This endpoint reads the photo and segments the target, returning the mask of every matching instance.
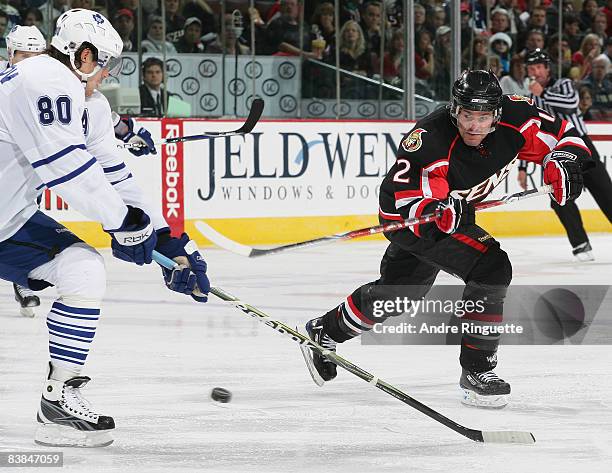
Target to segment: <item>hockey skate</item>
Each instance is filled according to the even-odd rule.
[[[305,346],[300,345],[300,348],[304,357],[305,362],[313,380],[318,386],[322,386],[326,381],[330,381],[336,377],[336,365],[324,357]],[[311,340],[318,344],[330,352],[335,352],[337,343],[333,340],[323,331],[322,318],[315,318],[306,323],[305,328]]]
[[[579,262],[585,262],[594,261],[594,257],[592,253],[592,248],[589,242],[585,242],[573,248],[572,253],[576,258]]]
[[[35,442],[41,445],[59,447],[101,447],[110,445],[113,441],[111,433],[115,426],[113,418],[95,413],[90,404],[82,395],[80,389],[84,387],[91,379],[85,376],[68,377],[67,372],[54,368],[49,362],[49,370],[46,383],[43,392],[37,416],[37,420],[39,424],[35,437]]]
[[[34,317],[35,315],[34,307],[40,306],[40,300],[30,289],[20,285],[13,283],[14,292],[15,296],[15,300],[20,303],[20,312],[22,316],[27,317]]]
[[[462,374],[460,380],[460,386],[463,391],[462,403],[466,405],[474,407],[493,408],[501,408],[506,407],[511,389],[509,384],[497,376],[493,371],[479,372],[473,372],[462,368]]]

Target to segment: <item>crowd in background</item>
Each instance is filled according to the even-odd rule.
[[[403,0],[340,0],[339,30],[337,32],[334,3],[328,0],[256,0],[252,8],[249,0],[225,0],[225,16],[221,15],[221,0],[7,0],[2,0],[0,7],[0,47],[5,46],[5,36],[14,24],[37,25],[47,36],[53,19],[69,8],[85,8],[98,10],[110,19],[123,39],[125,51],[138,51],[137,24],[140,1],[143,11],[141,46],[143,52],[171,55],[177,53],[299,55],[304,58],[304,73],[308,80],[304,81],[303,96],[334,99],[336,92],[336,75],[334,69],[321,66],[317,61],[336,67],[336,41],[339,46],[339,65],[342,70],[340,87],[342,98],[379,98],[380,88],[361,80],[360,76],[373,78],[399,88],[403,88],[404,34]],[[555,75],[559,69],[559,46],[561,50],[561,75],[572,79],[580,93],[580,107],[586,119],[607,119],[611,116],[612,86],[611,66],[612,52],[612,0],[563,0],[562,30],[558,32],[559,0],[460,0],[462,68],[490,68],[500,77],[503,88],[508,93],[529,94],[524,58],[528,50],[539,48],[547,50],[552,59],[551,69]],[[452,43],[450,23],[450,0],[415,0],[414,25],[409,30],[415,41],[414,69],[416,93],[438,101],[449,100]],[[401,98],[400,92],[388,88],[383,91],[383,98]],[[242,24],[231,13],[237,8],[244,18]],[[161,5],[163,1],[165,10],[165,35]],[[253,52],[251,41],[252,35],[255,39]]]

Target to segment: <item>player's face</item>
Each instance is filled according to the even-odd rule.
[[[481,111],[474,111],[461,109],[457,117],[457,124],[459,133],[465,144],[468,146],[474,147],[479,146],[491,129],[493,122],[493,112]]]
[[[544,64],[534,64],[532,65],[528,65],[527,68],[528,76],[534,80],[536,80],[540,85],[544,87],[548,83],[549,77],[549,71],[548,67]]]
[[[79,71],[85,74],[89,74],[93,72],[97,65],[97,58],[95,54],[89,49],[84,49],[81,53],[80,60],[82,65],[79,67]]]

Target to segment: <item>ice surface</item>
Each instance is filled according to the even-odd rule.
[[[296,344],[216,299],[203,306],[165,290],[157,267],[140,268],[115,260],[105,251],[109,282],[101,324],[85,373],[93,378],[85,393],[99,411],[116,417],[115,444],[103,449],[64,449],[65,471],[167,472],[172,471],[241,472],[449,472],[475,471],[480,472],[612,472],[612,346],[502,346],[498,373],[512,383],[513,395],[510,406],[501,411],[482,411],[459,404],[457,346],[362,346],[355,341],[340,346],[340,354],[461,424],[482,430],[532,430],[538,442],[533,446],[475,444],[348,373],[340,372],[337,380],[319,388],[311,382]],[[328,310],[360,284],[376,278],[383,242],[337,244],[258,259],[249,259],[212,249],[206,251],[212,282],[292,326]],[[47,356],[47,332],[43,317],[54,297],[53,288],[44,292],[36,319],[20,318],[9,283],[0,286],[0,451],[54,451],[32,444],[36,412]],[[612,280],[612,234],[592,236],[595,263],[573,263],[566,238],[502,239],[514,265],[514,284],[610,284]],[[233,391],[233,402],[222,406],[209,400],[210,390],[217,385]],[[451,276],[440,275],[438,283],[456,282]]]

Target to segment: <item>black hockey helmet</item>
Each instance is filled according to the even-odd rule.
[[[465,70],[455,82],[453,86],[450,107],[450,113],[453,123],[457,126],[457,117],[461,109],[476,111],[489,111],[493,112],[493,123],[490,132],[494,131],[497,123],[499,122],[502,112],[502,99],[503,93],[501,87],[497,78],[492,71],[476,70]]]
[[[539,48],[532,50],[527,52],[526,59],[526,66],[537,64],[544,64],[547,66],[549,66],[551,62],[551,58],[547,52]]]

